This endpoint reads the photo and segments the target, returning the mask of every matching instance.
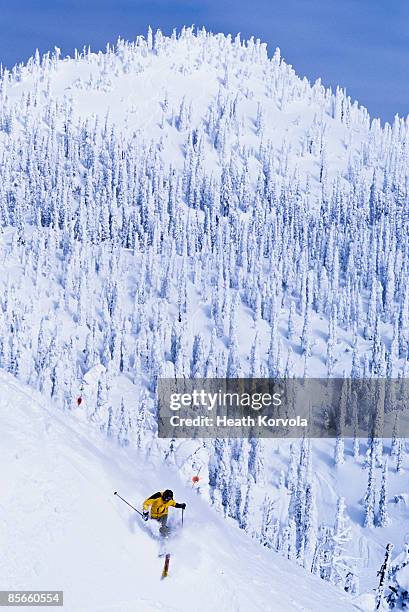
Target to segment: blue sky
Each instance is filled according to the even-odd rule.
[[[240,32],[245,36],[255,35],[267,42],[271,53],[279,45],[285,59],[294,66],[298,74],[313,80],[320,76],[326,85],[340,85],[346,88],[348,93],[367,107],[373,116],[380,116],[384,121],[391,120],[396,112],[405,117],[409,112],[409,0],[200,0],[60,0],[0,0],[0,61],[8,66],[27,59],[38,46],[41,52],[59,45],[65,55],[88,44],[94,49],[104,48],[107,41],[114,42],[119,35],[129,39],[146,31],[148,24],[168,32],[185,24],[205,25],[209,30],[235,33]]]

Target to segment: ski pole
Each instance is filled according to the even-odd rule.
[[[139,511],[133,506],[123,498],[116,492],[114,492],[114,495],[118,496],[120,499],[135,511],[142,517],[143,517],[143,514]]]
[[[182,507],[182,526],[183,528],[184,520],[184,510]]]

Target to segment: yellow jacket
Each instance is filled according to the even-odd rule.
[[[158,492],[149,497],[144,501],[143,506],[143,510],[146,511],[151,507],[151,518],[157,519],[162,517],[168,514],[168,508],[178,506],[178,504],[172,499],[168,501],[164,501],[162,497],[162,492]]]

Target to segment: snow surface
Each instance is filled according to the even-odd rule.
[[[287,611],[325,611],[330,603],[333,612],[344,612],[355,609],[347,596],[278,555],[265,550],[249,538],[239,529],[228,524],[190,489],[182,486],[176,472],[152,464],[130,449],[121,449],[94,432],[89,424],[81,424],[73,413],[62,414],[41,395],[18,383],[10,375],[0,372],[1,483],[0,517],[1,555],[1,589],[64,589],[64,609],[71,612],[201,612],[216,610],[228,612]],[[167,580],[160,580],[164,560],[158,558],[158,542],[149,535],[139,517],[112,493],[116,490],[139,508],[144,498],[155,490],[173,486],[178,500],[187,502],[184,526],[169,543],[171,554],[170,571]],[[180,511],[174,510],[171,516],[176,529],[180,526]]]
[[[270,356],[281,373],[288,368],[292,375],[327,376],[332,338],[333,376],[351,372],[354,348],[362,375],[368,375],[376,348],[383,368],[388,354],[393,376],[408,374],[407,206],[409,142],[407,121],[399,119],[383,128],[339,90],[333,93],[298,78],[277,52],[270,61],[261,43],[186,31],[178,38],[156,38],[152,49],[141,37],[135,44],[119,41],[116,50],[69,59],[36,58],[1,81],[0,130],[0,205],[1,367],[44,393],[37,404],[31,390],[16,407],[9,395],[23,393],[23,387],[4,377],[2,455],[7,454],[8,504],[1,500],[1,525],[7,528],[8,583],[26,588],[25,578],[41,588],[60,586],[60,576],[78,607],[82,588],[92,608],[108,596],[112,608],[118,592],[135,605],[134,581],[149,598],[139,606],[184,606],[184,581],[199,600],[247,610],[256,597],[263,609],[320,609],[322,597],[348,609],[347,599],[296,565],[253,542],[233,525],[232,510],[225,520],[209,509],[209,462],[214,447],[202,447],[195,441],[156,441],[153,414],[154,383],[158,375],[190,375],[193,337],[201,334],[205,361],[213,350],[213,367],[225,373],[228,356],[236,349],[241,374],[249,374],[251,352],[257,341],[259,375],[268,375]],[[359,457],[354,460],[350,441],[346,441],[344,463],[334,465],[334,440],[312,444],[312,464],[319,523],[333,527],[338,497],[344,496],[352,533],[347,552],[356,557],[365,606],[369,606],[387,541],[399,552],[409,515],[407,494],[408,454],[404,443],[402,471],[395,474],[395,460],[389,463],[388,527],[363,527],[367,443],[361,440]],[[111,496],[114,489],[137,500],[165,485],[180,491],[200,467],[202,501],[189,488],[186,532],[200,525],[202,539],[175,541],[175,562],[171,564],[172,584],[180,584],[165,602],[156,591],[175,588],[155,581],[161,564],[152,556],[133,562],[136,548],[154,552],[156,544],[129,522],[129,511]],[[246,490],[252,488],[254,520],[260,528],[262,500],[270,498],[282,534],[288,525],[290,489],[279,485],[280,471],[288,475],[290,442],[266,441],[260,448],[260,483],[245,470],[248,448],[229,466],[241,489],[243,503],[237,521],[243,520]],[[222,169],[230,168],[234,210],[219,216]],[[311,354],[306,357],[301,337],[311,291],[309,339]],[[100,437],[99,428],[122,444],[142,447],[145,459]],[[173,325],[180,343],[178,358],[171,361],[170,348]],[[83,580],[92,566],[96,593],[91,595]],[[178,468],[163,484],[163,461]],[[177,565],[178,546],[189,563]],[[246,192],[251,204],[245,209],[240,201]],[[82,393],[85,400],[77,410],[74,401]],[[260,180],[259,208],[253,204]],[[246,575],[255,580],[247,592]],[[295,314],[290,333],[291,303]],[[221,580],[215,560],[225,573]],[[105,396],[97,397],[100,382]]]
[[[183,38],[171,42],[168,38],[157,54],[144,52],[134,55],[120,40],[118,53],[113,57],[92,53],[76,60],[66,59],[56,63],[46,79],[39,79],[22,67],[18,82],[7,91],[9,104],[21,104],[21,97],[34,89],[44,101],[50,96],[58,105],[72,107],[72,121],[99,118],[101,123],[107,118],[128,139],[137,143],[142,139],[161,143],[161,157],[180,170],[184,165],[185,129],[178,130],[176,123],[182,101],[190,111],[192,126],[200,126],[208,117],[209,110],[220,94],[220,89],[228,76],[227,94],[237,97],[237,106],[239,133],[233,136],[241,148],[256,151],[261,144],[256,127],[256,116],[260,108],[263,115],[263,140],[271,144],[275,155],[282,158],[282,163],[289,164],[288,172],[296,170],[303,177],[311,175],[312,201],[319,198],[317,179],[319,172],[320,148],[325,147],[328,175],[331,179],[345,172],[351,159],[358,157],[368,138],[368,116],[366,110],[347,99],[353,127],[323,111],[324,99],[329,109],[333,102],[328,100],[328,93],[318,80],[312,88],[307,79],[300,80],[290,66],[281,61],[279,48],[272,63],[267,62],[266,48],[264,44],[257,46],[253,60],[250,52],[227,50],[226,39],[221,35],[209,41],[188,34]],[[206,143],[206,169],[218,174],[220,161],[215,151]],[[258,164],[253,160],[250,170],[256,181]]]

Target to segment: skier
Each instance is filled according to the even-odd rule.
[[[149,507],[151,507],[150,517],[158,521],[161,526],[159,532],[163,537],[167,537],[169,533],[169,528],[167,527],[168,511],[169,507],[180,508],[184,510],[186,507],[186,503],[176,503],[173,498],[173,492],[168,489],[166,491],[155,493],[146,499],[143,504],[143,517],[146,522],[149,517]]]

